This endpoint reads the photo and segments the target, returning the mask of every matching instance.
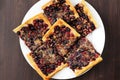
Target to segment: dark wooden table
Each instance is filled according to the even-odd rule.
[[[32,69],[26,61],[22,54],[19,44],[19,41],[17,35],[15,35],[12,31],[12,29],[19,25],[21,22],[24,16],[31,6],[37,2],[39,0],[0,0],[0,80],[42,80],[40,76]],[[120,0],[87,0],[88,2],[94,6],[100,15],[103,21],[105,27],[106,35],[106,41],[105,46],[102,57],[103,57],[104,61],[96,66],[91,70],[82,76],[79,77],[71,80],[120,80],[120,38],[120,4],[119,6]]]

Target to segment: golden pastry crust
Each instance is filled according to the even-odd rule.
[[[76,10],[69,0],[66,0],[66,4],[70,5],[70,9],[74,11],[74,14],[76,18],[79,17],[79,16]]]
[[[47,18],[45,17],[43,13],[39,13],[41,14],[38,14],[35,16],[31,18],[24,23],[18,26],[17,28],[13,29],[13,32],[17,33],[22,27],[27,26],[27,24],[33,24],[33,20],[36,19],[42,19],[46,22],[45,23],[49,24],[48,25],[49,28],[51,25]]]
[[[97,29],[98,25],[93,16],[89,8],[86,4],[85,0],[82,0],[79,4],[79,5],[83,5],[83,9],[85,14],[87,15],[90,20],[91,21],[92,21]]]
[[[75,71],[74,71],[77,77],[78,76],[82,74],[86,71],[88,70],[103,60],[102,57],[99,56],[96,60],[89,63],[90,64],[85,67],[82,67],[82,69],[75,69]]]
[[[74,14],[76,18],[79,17],[79,16],[76,10],[69,0],[66,0],[66,4],[69,5],[70,5],[70,9],[73,10]],[[44,5],[43,4],[42,9],[44,9],[48,6],[54,3],[55,0],[52,0],[50,1]]]
[[[40,67],[39,69],[36,63],[35,63],[33,59],[30,55],[29,53],[27,56],[27,57],[33,67],[36,71],[43,79],[44,80],[49,80],[51,77],[64,68],[67,67],[67,64],[62,63],[62,64],[55,69],[54,72],[51,73],[47,76],[41,72],[43,71],[40,70]]]
[[[63,20],[62,19],[58,19],[53,25],[52,27],[51,25],[51,27],[46,33],[43,37],[42,40],[45,41],[46,41],[48,36],[53,33],[54,33],[54,29],[57,25],[62,26],[60,25],[65,25],[65,26],[70,28],[72,32],[75,36],[76,37],[80,37],[80,34],[75,31],[77,30],[75,30]]]

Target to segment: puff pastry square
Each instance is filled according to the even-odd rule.
[[[66,55],[71,45],[75,43],[74,42],[78,39],[76,38],[80,37],[80,34],[79,34],[69,25],[64,21],[62,19],[58,19],[56,23],[54,23],[54,24],[45,35],[44,35],[42,40],[46,42],[47,41],[51,40],[53,44],[53,47],[54,45],[57,49],[59,54],[62,56]]]
[[[76,18],[79,17],[79,16],[74,7],[70,2],[69,0],[51,0],[51,1],[44,5],[42,8],[44,10],[44,14],[48,17],[48,19],[52,25],[53,24],[57,21],[58,18],[62,18],[64,20],[68,23],[71,21],[72,21]]]
[[[90,42],[87,38],[81,38],[80,40],[79,38],[75,45],[73,45],[72,49],[68,54],[67,62],[69,66],[74,72],[76,75],[77,76],[81,75],[83,73],[97,64],[102,61],[102,58],[101,58],[99,53],[98,53]]]
[[[85,2],[85,0],[81,0],[83,1],[81,2],[75,6],[75,8],[77,12],[79,15],[79,17],[75,19],[75,20],[70,23],[69,23],[77,32],[81,34],[82,37],[85,37],[86,36],[97,28],[98,25],[97,24],[92,14],[91,13],[90,9],[88,7]]]
[[[66,62],[64,61],[64,57],[60,56],[56,50],[55,47],[51,46],[50,43],[51,42],[47,42],[45,43],[39,47],[33,52],[31,53],[27,56],[29,60],[33,67],[41,77],[45,80],[49,80],[49,78],[50,78],[59,71],[63,69],[65,67],[67,67],[67,64],[63,62]]]
[[[43,14],[44,13],[41,13],[31,18],[24,23],[20,25],[12,31],[14,31],[14,32],[18,34],[19,37],[23,40],[24,40],[25,44],[29,47],[29,49],[33,51],[34,50],[39,46],[42,44],[42,38],[46,32],[47,32],[51,25],[47,19]]]

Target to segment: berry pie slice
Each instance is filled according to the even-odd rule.
[[[79,15],[80,16],[73,21],[69,23],[73,28],[75,28],[76,31],[81,34],[82,37],[84,37],[88,35],[90,33],[97,28],[97,26],[96,22],[93,17],[93,14],[92,16],[91,12],[87,6],[85,2],[85,0],[82,0],[82,2],[76,5],[75,8]]]
[[[64,21],[69,22],[73,21],[75,18],[79,17],[79,16],[74,7],[70,2],[69,0],[51,0],[51,1],[44,5],[42,8],[44,10],[44,14],[48,17],[48,19],[52,25],[53,24],[57,21],[58,18],[62,18]]]
[[[67,64],[63,63],[66,61],[64,61],[64,57],[60,56],[57,51],[55,47],[51,45],[51,41],[48,41],[46,42],[42,45],[39,47],[33,52],[28,55],[28,58],[30,62],[34,68],[38,73],[44,80],[49,80],[49,78],[50,78],[59,71],[63,69],[65,67],[67,67]]]
[[[46,42],[46,41],[51,40],[52,41],[52,45],[54,45],[57,49],[58,53],[62,56],[66,55],[71,45],[73,45],[75,41],[76,41],[79,36],[80,38],[80,34],[79,34],[71,27],[69,26],[71,25],[69,25],[61,19],[58,19],[56,23],[54,23],[54,25],[49,29],[45,35],[44,35],[42,40]]]
[[[41,13],[37,15],[27,21],[19,26],[13,30],[14,32],[18,34],[21,39],[25,41],[25,43],[29,48],[29,49],[33,51],[34,50],[42,44],[42,38],[46,32],[47,32],[51,25],[47,19],[43,14],[44,13]]]
[[[101,58],[99,53],[95,50],[91,43],[85,38],[81,38],[83,39],[80,39],[73,45],[72,50],[68,53],[67,57],[68,55],[67,62],[69,66],[74,72],[76,75],[77,76],[81,75],[83,73],[97,64],[102,61],[102,58]]]

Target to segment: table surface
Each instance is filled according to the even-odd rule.
[[[29,65],[26,61],[22,54],[19,43],[19,40],[17,36],[12,32],[12,28],[13,29],[20,24],[24,16],[31,6],[37,2],[39,0],[0,0],[0,23],[1,27],[0,25],[0,80],[42,80],[42,79]],[[120,80],[120,47],[119,49],[120,41],[120,4],[119,6],[120,0],[87,0],[89,3],[93,5],[100,15],[103,21],[105,27],[106,35],[106,41],[104,50],[102,56],[104,60],[99,64],[93,68],[88,72],[82,76],[70,80]]]

